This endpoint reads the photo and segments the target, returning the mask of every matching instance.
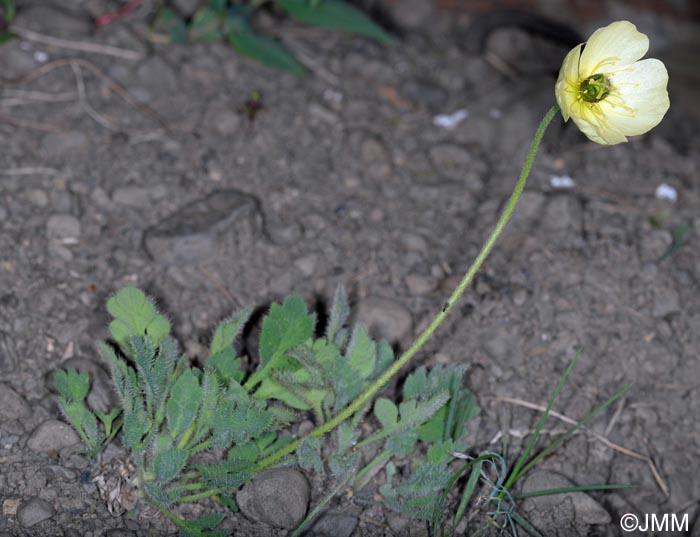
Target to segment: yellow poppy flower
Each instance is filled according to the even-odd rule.
[[[556,99],[566,122],[570,117],[583,133],[592,141],[606,145],[611,145],[627,141],[626,137],[645,133],[657,125],[666,113],[670,105],[667,90],[668,74],[663,63],[656,59],[640,59],[648,52],[649,43],[647,35],[639,32],[633,24],[627,21],[618,21],[595,31],[585,44],[580,44],[568,53],[564,60],[555,88]]]

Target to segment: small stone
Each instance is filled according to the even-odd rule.
[[[429,153],[433,164],[441,176],[463,183],[467,189],[473,192],[478,192],[482,190],[484,186],[483,179],[488,171],[488,167],[483,156],[471,150],[456,145],[448,144],[441,144],[431,148]]]
[[[190,17],[194,14],[198,7],[200,2],[199,0],[172,0],[173,6],[185,17]]]
[[[104,536],[107,537],[136,537],[137,533],[131,530],[125,529],[116,528],[105,531]]]
[[[653,317],[660,319],[679,312],[681,309],[680,296],[676,289],[665,285],[654,287],[654,300],[652,310]]]
[[[63,132],[49,133],[42,138],[41,146],[43,154],[48,157],[67,158],[79,156],[87,152],[89,141],[86,135],[78,131],[69,131]]]
[[[20,499],[16,498],[8,498],[3,500],[2,507],[2,512],[3,516],[15,516],[18,510],[21,503]]]
[[[308,277],[314,274],[315,269],[317,261],[317,255],[311,254],[298,259],[294,263],[299,270],[303,276]]]
[[[71,446],[80,442],[80,438],[70,425],[57,420],[47,420],[36,427],[30,436],[27,442],[27,446],[34,451],[39,452],[47,452],[50,450],[58,451],[64,447]]]
[[[22,503],[17,512],[17,519],[22,526],[26,528],[31,527],[54,516],[55,510],[51,503],[38,497],[34,497]]]
[[[146,230],[144,237],[145,248],[154,260],[166,264],[195,264],[213,257],[228,247],[234,250],[231,254],[242,253],[253,246],[255,240],[262,232],[262,215],[259,202],[256,197],[234,189],[213,191],[207,196],[186,205],[154,226]]]
[[[292,529],[298,526],[305,517],[310,497],[310,488],[307,480],[299,471],[289,468],[277,468],[262,472],[240,490],[236,495],[237,502],[243,514],[250,519],[281,528]]]
[[[151,90],[155,90],[154,95],[160,92],[157,90],[162,90],[162,95],[171,95],[177,92],[177,78],[173,70],[161,57],[154,55],[143,62],[138,68],[136,73],[141,82]],[[149,97],[153,98],[153,94]]]
[[[24,398],[12,389],[9,385],[0,382],[0,417],[10,420],[10,419],[14,420],[31,416],[32,412],[31,408]]]
[[[412,233],[405,233],[400,238],[400,242],[402,246],[408,250],[425,254],[427,254],[429,249],[427,240],[423,237],[419,235]]]
[[[435,290],[437,286],[437,281],[431,276],[425,276],[413,274],[405,277],[404,281],[409,291],[413,295],[425,295]]]
[[[149,191],[145,188],[134,186],[126,186],[124,187],[120,187],[115,190],[112,195],[112,200],[116,203],[132,207],[142,208],[150,206]]]
[[[214,102],[207,107],[203,121],[205,127],[209,127],[213,130],[215,134],[222,136],[229,136],[239,131],[241,127],[241,116],[232,105],[221,102]]]
[[[50,216],[47,222],[47,235],[49,239],[63,240],[70,239],[76,239],[80,236],[81,230],[81,225],[79,220],[70,214],[55,214]]]
[[[532,516],[531,522],[540,530],[549,535],[547,524],[556,518],[555,514],[563,504],[569,504],[573,506],[574,520],[558,522],[567,522],[578,527],[593,525],[605,525],[610,523],[612,519],[608,511],[590,496],[582,492],[574,492],[562,494],[541,496],[527,499],[522,504],[523,510]],[[571,487],[575,484],[564,476],[555,472],[544,470],[539,470],[528,475],[523,484],[523,493],[559,488]]]
[[[47,207],[49,200],[48,196],[44,190],[38,189],[32,189],[27,192],[26,196],[29,202],[38,207]]]
[[[379,337],[386,339],[391,343],[399,341],[403,342],[410,333],[413,325],[413,321],[411,313],[401,305],[391,300],[377,297],[370,297],[362,302],[359,306],[357,316],[361,323],[373,334]]]
[[[369,177],[375,179],[386,178],[391,174],[392,170],[391,158],[389,152],[383,142],[375,138],[371,137],[362,141],[360,148],[360,158]]]
[[[449,97],[447,90],[430,80],[417,78],[410,80],[403,85],[401,93],[415,104],[423,106],[433,113],[442,112],[445,105]]]
[[[345,513],[331,511],[323,514],[315,523],[311,528],[311,533],[317,537],[351,537],[357,526],[359,521],[357,517],[353,515]]]
[[[513,295],[513,301],[514,305],[519,306],[520,306],[524,305],[527,299],[527,292],[522,289],[518,289]]]

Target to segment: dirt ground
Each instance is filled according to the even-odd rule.
[[[273,29],[310,69],[305,79],[274,71],[240,57],[223,44],[166,45],[148,41],[144,22],[138,16],[96,31],[86,15],[92,2],[25,2],[16,26],[46,35],[138,52],[138,60],[76,50],[24,38],[0,47],[0,451],[0,535],[167,535],[175,528],[148,508],[131,516],[111,516],[92,481],[86,460],[63,445],[60,434],[41,439],[36,427],[59,416],[51,376],[53,369],[97,362],[94,341],[108,337],[105,300],[123,285],[136,285],[148,291],[172,320],[177,338],[194,357],[201,356],[215,322],[244,305],[263,307],[296,291],[317,309],[328,305],[338,284],[346,285],[359,319],[401,349],[433,317],[481,246],[513,186],[537,123],[554,101],[553,81],[569,45],[512,27],[493,32],[482,51],[468,45],[471,13],[427,11],[419,22],[390,2],[403,33],[396,46],[286,23]],[[483,409],[470,434],[471,451],[500,449],[500,433],[509,432],[515,455],[540,414],[523,403],[544,404],[577,349],[582,357],[554,409],[576,420],[626,385],[633,384],[625,397],[591,424],[592,433],[579,434],[541,465],[539,480],[558,473],[577,484],[634,483],[638,488],[523,507],[546,535],[622,535],[618,522],[624,513],[688,514],[689,529],[700,516],[700,180],[698,175],[700,152],[696,21],[613,4],[594,21],[563,20],[584,36],[611,19],[629,19],[651,37],[651,56],[664,60],[670,73],[671,110],[652,133],[615,147],[593,146],[571,125],[555,120],[547,133],[514,220],[454,316],[413,364],[464,363],[467,383]],[[364,509],[345,494],[332,508],[356,520],[355,535],[428,535],[422,523],[397,521],[378,508]],[[227,518],[236,535],[283,535],[237,514]],[[468,116],[451,130],[434,124],[434,116],[465,110]],[[262,94],[263,109],[250,121],[241,111],[253,92]],[[101,371],[93,404],[114,399]],[[543,13],[564,19],[567,12],[558,2],[543,2]],[[662,183],[675,189],[676,201],[657,195]],[[567,424],[552,418],[547,434],[561,432]]]

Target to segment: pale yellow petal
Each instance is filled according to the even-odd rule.
[[[572,116],[573,121],[582,132],[592,141],[602,145],[613,145],[627,141],[627,139],[623,134],[607,125],[596,121],[594,116],[590,114],[584,114],[580,116]]]
[[[581,76],[585,78],[594,74],[603,74],[611,72],[632,64],[644,56],[649,49],[649,41],[647,36],[637,30],[635,25],[627,21],[617,21],[603,28],[596,30],[587,41],[580,58],[579,68]]]
[[[580,84],[578,67],[580,56],[580,52],[583,44],[579,44],[567,54],[560,70],[558,79],[555,85],[555,96],[565,121],[568,121],[571,114],[570,110],[576,99],[578,88]]]
[[[614,95],[609,99],[604,100],[601,104],[606,103],[604,110],[610,127],[615,129],[628,137],[645,133],[660,123],[669,108],[670,104],[667,90],[668,76],[667,70],[661,61],[654,59],[646,59],[635,63],[629,68],[616,73],[610,76],[610,81],[614,89]],[[621,100],[623,105],[617,102]]]

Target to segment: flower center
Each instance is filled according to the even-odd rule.
[[[612,87],[608,80],[604,74],[595,74],[588,77],[581,82],[579,89],[579,97],[584,101],[590,103],[596,103],[602,100],[610,94]]]

